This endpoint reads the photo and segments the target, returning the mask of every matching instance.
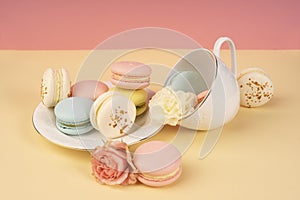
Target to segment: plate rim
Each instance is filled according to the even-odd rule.
[[[104,136],[98,131],[101,135],[102,145],[101,144],[97,145],[93,148],[88,148],[83,145],[84,144],[76,145],[69,145],[57,142],[54,140],[48,137],[47,138],[47,134],[43,134],[41,130],[38,127],[36,123],[35,118],[41,106],[42,106],[50,111],[51,108],[47,108],[41,101],[35,108],[32,115],[32,124],[36,132],[41,136],[53,144],[57,145],[64,148],[81,151],[89,151],[93,150],[96,146],[102,146],[106,141]],[[159,127],[158,124],[159,123],[153,123],[157,126],[156,127],[152,133],[147,134],[145,137],[141,138],[138,139],[134,137],[130,137],[130,134],[129,134],[125,136],[113,139],[111,140],[116,141],[123,141],[125,137],[126,138],[132,138],[133,140],[134,141],[129,144],[127,144],[128,146],[133,145],[148,139],[158,133],[163,127],[163,126],[161,123]],[[70,136],[66,134],[63,135],[69,137],[73,137],[75,136]],[[77,135],[81,137],[83,136],[84,138],[84,134],[80,135]],[[52,123],[54,122],[51,119]],[[97,131],[98,130],[94,129],[92,130],[96,130]],[[59,131],[58,128],[57,131]]]

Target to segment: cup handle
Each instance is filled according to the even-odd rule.
[[[230,38],[226,37],[221,37],[215,42],[214,46],[214,50],[213,51],[216,56],[220,58],[220,53],[221,47],[224,42],[226,42],[230,45],[229,46],[231,53],[231,69],[236,79],[237,77],[237,73],[236,56],[236,49],[234,43]]]

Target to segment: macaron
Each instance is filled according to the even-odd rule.
[[[127,97],[133,102],[136,107],[136,116],[138,116],[142,114],[147,110],[148,102],[148,93],[144,90],[142,89],[134,90],[120,89],[122,88],[113,87],[115,88],[111,88],[110,91],[115,92],[117,92]]]
[[[109,91],[99,96],[94,102],[90,112],[90,117],[91,123],[94,128],[98,130],[107,138],[116,138],[124,136],[126,134],[128,134],[131,128],[134,123],[136,116],[136,107],[132,101],[127,97],[117,92]]]
[[[150,76],[152,71],[150,67],[150,66],[147,65],[139,62],[125,61],[121,61],[123,62],[117,62],[111,65],[110,69],[112,74],[111,77],[111,82],[116,86],[120,88],[127,89],[142,89],[147,87],[150,83]]]
[[[197,95],[197,100],[198,104],[201,103],[208,94],[209,92],[209,90],[205,90],[201,92]]]
[[[149,102],[153,96],[154,96],[156,92],[148,88],[143,89],[147,92],[147,96],[148,96],[147,102]]]
[[[61,101],[56,105],[54,109],[54,113],[56,117],[56,125],[59,130],[64,133],[70,135],[78,135],[86,133],[93,129],[93,128],[90,122],[89,116],[91,107],[93,103],[94,102],[90,99],[81,97],[71,97],[65,99]]]
[[[71,82],[67,70],[63,68],[57,69],[48,68],[44,73],[43,76],[41,83],[41,98],[44,105],[48,107],[54,107],[57,103],[63,99],[68,97],[70,94],[70,88]]]
[[[256,107],[261,106],[265,104],[270,101],[273,96],[274,92],[274,88],[273,84],[271,80],[262,69],[258,68],[247,68],[240,73],[237,80],[239,85],[240,91],[240,103],[242,106],[249,107]]]
[[[171,144],[161,141],[152,141],[145,143],[138,147],[134,153],[133,160],[134,164],[138,170],[138,180],[144,184],[149,186],[158,187],[165,186],[170,184],[176,181],[180,176],[182,172],[181,155],[177,148]]]
[[[169,86],[175,91],[179,91],[180,90],[186,92],[191,92],[195,94],[198,94],[204,90],[208,89],[204,79],[201,75],[201,74],[196,71],[181,71],[183,72],[178,72],[174,74],[168,79],[167,84]]]
[[[104,83],[100,81],[92,80],[85,80],[75,83],[71,88],[71,93],[73,97],[82,97],[89,98],[94,101],[96,99],[102,94],[108,91],[108,86]]]

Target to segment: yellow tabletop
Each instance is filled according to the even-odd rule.
[[[0,145],[1,166],[0,177],[1,199],[52,199],[70,199],[74,200],[91,199],[174,199],[238,199],[273,199],[300,199],[299,185],[300,175],[300,132],[297,127],[300,122],[300,93],[298,87],[300,68],[300,51],[270,51],[241,50],[237,52],[238,71],[248,67],[262,67],[273,81],[275,88],[274,98],[265,106],[250,109],[241,107],[234,120],[225,125],[221,136],[212,152],[205,159],[199,160],[199,151],[206,135],[205,131],[198,131],[191,145],[183,155],[183,174],[177,182],[169,186],[161,188],[152,188],[139,184],[125,187],[119,186],[112,187],[98,184],[91,175],[90,152],[72,150],[55,145],[39,135],[32,125],[32,113],[41,100],[39,94],[41,77],[47,67],[66,67],[74,81],[82,63],[88,55],[90,51],[0,51],[1,109],[1,123],[2,127]],[[177,127],[166,127],[151,139],[170,140],[176,135]],[[229,62],[229,56],[227,51],[223,51],[224,62]],[[134,149],[139,145],[135,145],[130,148]]]

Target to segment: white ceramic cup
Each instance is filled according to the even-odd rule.
[[[175,64],[170,73],[165,84],[165,86],[169,85],[172,80],[172,78],[181,72],[192,71],[198,74],[199,78],[190,85],[191,90],[199,92],[207,90],[208,92],[203,101],[196,107],[194,112],[181,120],[179,125],[190,129],[199,130],[208,130],[220,127],[234,118],[238,111],[240,104],[240,97],[238,85],[236,78],[237,72],[235,46],[232,40],[227,37],[221,37],[215,43],[213,52],[204,48],[194,50],[183,57],[180,61]],[[220,58],[220,51],[221,47],[224,42],[228,42],[231,52],[231,69],[226,66]]]

